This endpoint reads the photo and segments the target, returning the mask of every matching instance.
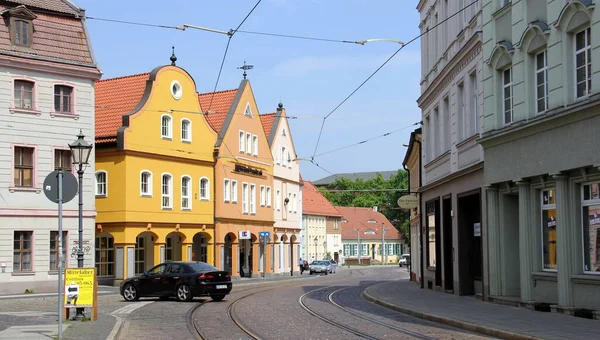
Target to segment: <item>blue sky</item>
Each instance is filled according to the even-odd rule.
[[[289,116],[323,117],[332,110],[394,52],[400,45],[386,42],[375,42],[362,45],[302,40],[237,33],[232,39],[217,90],[236,89],[243,75],[237,68],[245,61],[255,67],[248,73],[261,113],[274,112],[279,102],[283,103]],[[320,166],[334,173],[400,169],[410,132],[417,127],[410,125],[420,120],[420,113],[415,101],[419,97],[420,63],[420,40],[404,49],[360,90],[333,114],[326,121],[317,154],[338,148],[405,127],[402,131],[361,145],[314,158]],[[244,30],[355,41],[373,38],[387,38],[407,41],[418,35],[418,14],[415,1],[394,0],[263,0],[240,29]],[[188,70],[195,80],[198,92],[212,92],[227,41],[227,36],[191,29],[184,31],[136,26],[93,20],[87,20],[95,54],[106,78],[148,72],[156,66],[169,63],[171,46],[175,45],[178,65]],[[236,27],[255,4],[256,0],[223,1],[219,0],[122,1],[74,0],[91,17],[131,21],[174,26],[189,24],[227,31]],[[309,157],[313,155],[322,120],[318,118],[298,118],[290,121],[298,157]],[[301,172],[304,179],[315,180],[330,175],[307,161],[301,161]]]

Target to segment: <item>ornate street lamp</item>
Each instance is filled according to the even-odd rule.
[[[327,245],[327,242],[325,241],[323,242],[324,252],[324,260],[327,255],[327,249],[326,251],[327,247],[326,249]]]
[[[317,253],[318,241],[318,237],[316,237],[314,238],[315,252],[315,261],[317,258]]]

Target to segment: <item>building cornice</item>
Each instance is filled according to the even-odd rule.
[[[95,80],[101,79],[102,73],[93,65],[84,65],[57,61],[40,58],[30,57],[26,57],[4,51],[0,51],[0,67],[28,70],[43,73],[50,74]]]
[[[204,165],[209,167],[213,167],[215,163],[212,161],[201,160],[175,156],[160,154],[131,150],[112,150],[110,151],[100,151],[96,153],[96,161],[100,160],[105,157],[118,156],[129,156],[154,159],[175,162],[196,164],[197,165]]]
[[[448,175],[431,183],[425,185],[418,189],[421,194],[422,193],[455,179],[469,174],[483,169],[484,162],[482,161],[464,169],[459,170]]]

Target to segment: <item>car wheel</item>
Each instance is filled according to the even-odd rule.
[[[210,298],[214,301],[216,302],[221,301],[224,299],[225,295],[210,295]]]
[[[183,302],[187,302],[191,301],[193,297],[190,289],[187,285],[183,284],[182,284],[177,287],[176,293],[177,299],[177,300]]]
[[[310,271],[310,275],[313,275],[313,273],[314,272]]]
[[[132,284],[127,284],[124,288],[123,292],[123,296],[126,301],[137,301],[139,298],[136,287]]]
[[[325,275],[328,275],[328,271],[325,271]]]

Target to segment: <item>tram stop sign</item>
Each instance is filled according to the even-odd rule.
[[[63,193],[62,198],[63,203],[66,203],[70,201],[76,196],[78,188],[78,184],[77,180],[74,175],[70,172],[66,171],[62,171],[63,175],[62,188]],[[43,186],[43,191],[47,198],[54,203],[58,203],[59,195],[58,188],[59,172],[56,170],[47,175],[44,181]]]

